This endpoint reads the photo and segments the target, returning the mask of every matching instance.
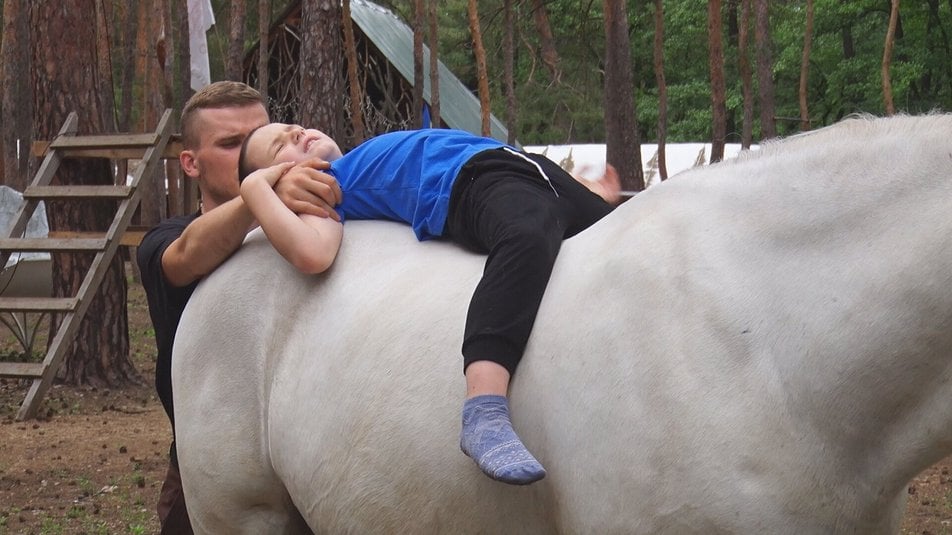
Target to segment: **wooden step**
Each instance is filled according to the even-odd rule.
[[[100,157],[114,159],[140,159],[143,154],[143,150],[137,147],[127,148],[107,147],[103,148],[77,149],[68,149],[68,155],[75,157]],[[166,146],[162,156],[165,159],[178,159],[179,155],[183,149],[179,135],[174,134]],[[45,155],[50,145],[49,141],[34,141],[31,148],[33,156],[41,158]]]
[[[156,144],[159,137],[157,133],[144,133],[142,134],[105,134],[70,136],[61,136],[54,139],[48,146],[55,149],[67,148],[76,149],[112,147],[121,148],[148,148]]]
[[[93,251],[100,251],[104,249],[106,245],[106,239],[104,238],[27,238],[20,239],[12,238],[0,239],[0,251],[43,252],[61,251],[70,252]]]
[[[119,239],[119,243],[123,246],[138,246],[141,242],[144,236],[151,227],[130,225],[122,234]],[[69,239],[81,238],[84,239],[104,239],[105,232],[51,230],[48,234],[48,238]]]
[[[44,369],[43,363],[30,363],[8,362],[0,362],[0,377],[19,378],[37,378],[42,377]]]
[[[0,311],[13,312],[69,312],[75,310],[79,300],[75,297],[65,298],[31,297],[16,297],[14,298],[0,298]]]
[[[23,193],[24,199],[45,200],[68,199],[89,199],[93,198],[114,199],[124,199],[130,196],[134,189],[130,186],[120,185],[85,185],[81,186],[74,185],[70,186],[28,186]]]

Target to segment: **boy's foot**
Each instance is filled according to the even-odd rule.
[[[545,469],[529,452],[515,433],[511,425],[506,397],[497,395],[483,395],[467,399],[463,407],[461,441],[461,450],[474,460],[483,472],[493,479],[515,485],[526,485],[544,478],[546,474]]]

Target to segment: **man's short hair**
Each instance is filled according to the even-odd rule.
[[[182,112],[181,125],[182,144],[187,149],[192,149],[199,145],[197,120],[198,112],[203,109],[212,109],[249,106],[259,104],[266,107],[261,94],[256,90],[245,83],[233,81],[217,81],[203,88],[192,96],[186,103]]]

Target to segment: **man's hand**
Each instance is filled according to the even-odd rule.
[[[312,159],[292,167],[281,176],[274,188],[280,200],[292,211],[299,214],[309,214],[320,217],[329,217],[340,222],[340,217],[333,208],[342,201],[342,193],[340,187],[335,178],[323,171],[330,167],[330,163],[317,159]]]

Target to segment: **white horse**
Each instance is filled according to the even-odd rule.
[[[194,527],[200,533],[773,533],[896,533],[909,479],[952,452],[952,115],[852,120],[766,146],[733,161],[687,172],[636,196],[589,230],[565,242],[511,393],[515,429],[548,470],[548,478],[525,488],[490,481],[458,448],[459,416],[464,390],[459,349],[468,300],[485,259],[442,242],[417,243],[409,227],[383,222],[349,222],[337,265],[324,276],[303,276],[276,254],[260,232],[253,233],[239,252],[200,286],[182,319],[173,360],[178,445],[184,487]]]

